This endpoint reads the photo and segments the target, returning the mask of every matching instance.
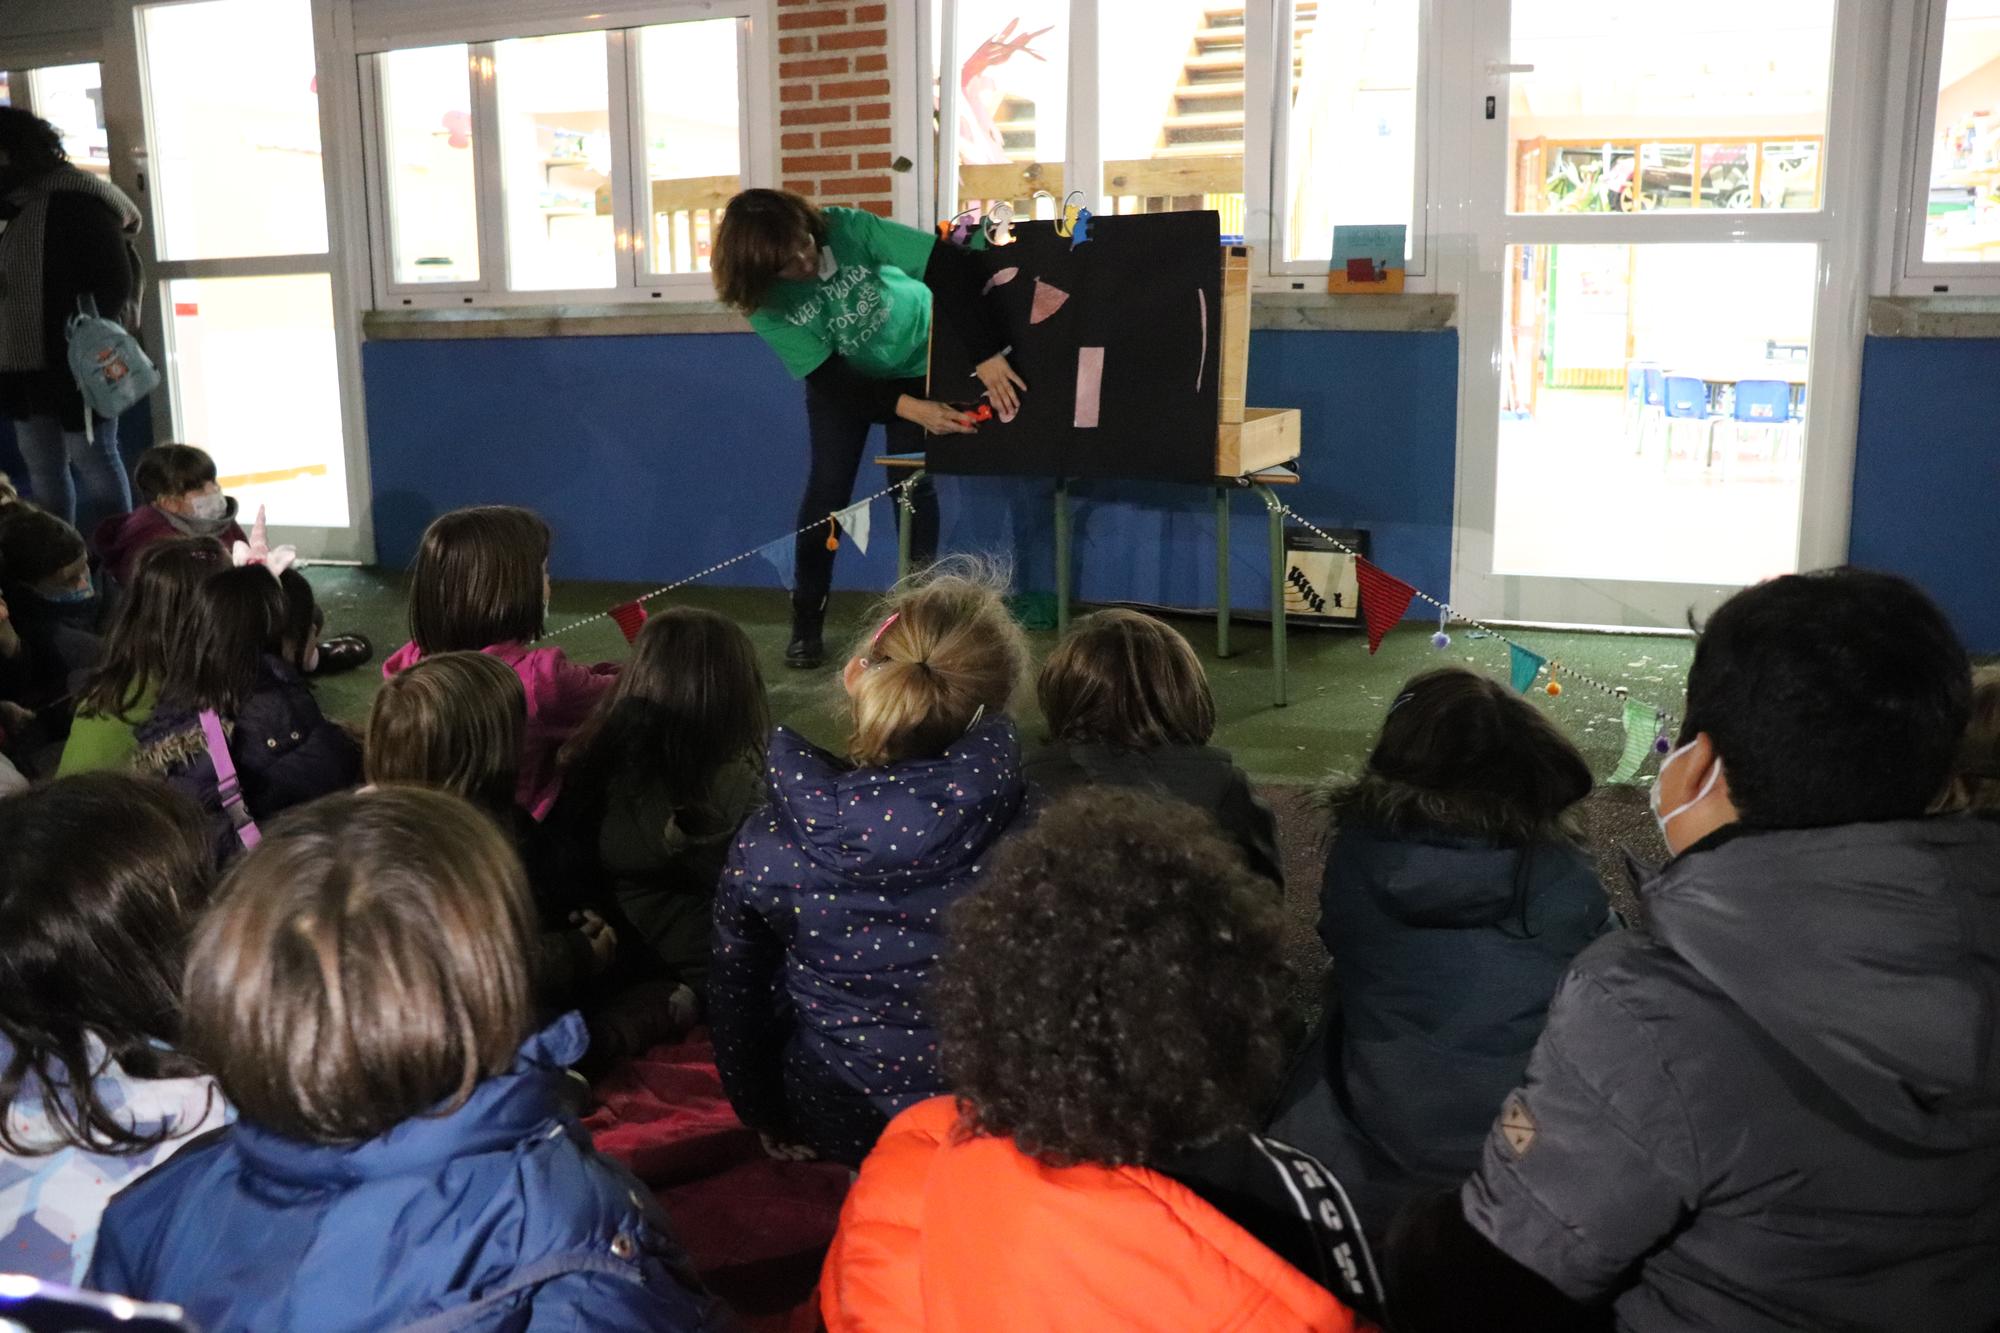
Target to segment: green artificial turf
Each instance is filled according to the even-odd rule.
[[[1200,653],[1209,669],[1220,721],[1216,738],[1260,784],[1303,784],[1359,764],[1404,679],[1443,664],[1466,665],[1504,678],[1509,666],[1506,644],[1454,625],[1449,649],[1432,648],[1434,625],[1409,621],[1390,634],[1372,658],[1360,633],[1295,627],[1290,634],[1290,707],[1272,706],[1268,626],[1238,621],[1232,628],[1233,657],[1216,660],[1213,616],[1171,617]],[[789,626],[787,597],[771,589],[688,588],[651,605],[688,604],[718,609],[742,624],[758,647],[771,693],[773,715],[819,743],[837,747],[843,731],[834,661],[815,673],[786,670],[781,661]],[[403,576],[371,570],[319,566],[308,571],[327,615],[329,633],[358,630],[375,641],[377,659],[361,671],[321,681],[320,694],[329,714],[358,723],[364,718],[379,677],[379,661],[406,640]],[[1678,712],[1693,642],[1683,637],[1524,630],[1508,632],[1533,650],[1669,711]],[[651,590],[643,585],[564,583],[556,585],[549,626],[570,656],[589,661],[621,658],[628,648],[615,625],[605,618],[564,633],[562,628]],[[1558,719],[1601,777],[1612,769],[1622,745],[1622,703],[1586,687],[1570,683],[1558,699],[1534,690],[1532,701]],[[873,599],[863,594],[835,594],[826,628],[832,651],[859,634]],[[1040,733],[1031,688],[1021,702],[1021,722],[1030,738]],[[1038,659],[1055,643],[1054,632],[1029,632]]]

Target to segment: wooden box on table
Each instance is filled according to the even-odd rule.
[[[1248,245],[1223,246],[1218,431],[1215,474],[1219,477],[1241,476],[1296,461],[1300,453],[1301,413],[1296,409],[1246,407],[1247,360],[1249,351],[1251,254]]]

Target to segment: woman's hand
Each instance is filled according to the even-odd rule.
[[[976,366],[975,373],[985,388],[988,397],[1003,420],[1010,419],[1019,411],[1019,393],[1026,390],[1025,382],[1011,366],[1004,353],[997,353]]]
[[[608,970],[615,958],[617,937],[613,928],[597,913],[588,909],[570,914],[570,921],[585,936],[591,947],[593,975],[600,975]]]
[[[899,417],[919,426],[928,434],[972,434],[976,432],[976,423],[971,416],[945,403],[918,398],[905,394],[899,398],[896,408]]]
[[[816,1160],[817,1153],[809,1146],[780,1139],[768,1133],[760,1132],[760,1140],[765,1153],[774,1160],[799,1162]]]

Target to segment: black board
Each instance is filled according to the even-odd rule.
[[[985,421],[976,435],[932,437],[926,466],[940,473],[1209,481],[1214,477],[1220,372],[1221,258],[1218,213],[1201,211],[1090,218],[1083,245],[1057,234],[1055,222],[1016,223],[1013,244],[975,251],[991,277],[1015,272],[990,290],[1013,341],[1010,360],[1029,386],[1013,421]],[[970,405],[983,400],[966,354],[948,327],[934,332],[931,361],[931,397]],[[1085,349],[1102,349],[1095,425],[1079,424],[1079,383],[1097,354]],[[1067,295],[1052,314],[1032,322],[1038,285]]]

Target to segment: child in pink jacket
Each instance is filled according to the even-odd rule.
[[[505,662],[520,676],[526,692],[528,715],[516,801],[539,821],[551,809],[561,788],[557,752],[617,679],[618,664],[581,665],[570,661],[559,647],[531,647],[543,631],[549,591],[547,567],[551,536],[547,523],[529,510],[511,506],[478,506],[445,513],[426,528],[413,569],[408,615],[413,639],[384,662],[383,677],[391,677],[432,653],[480,650]]]

